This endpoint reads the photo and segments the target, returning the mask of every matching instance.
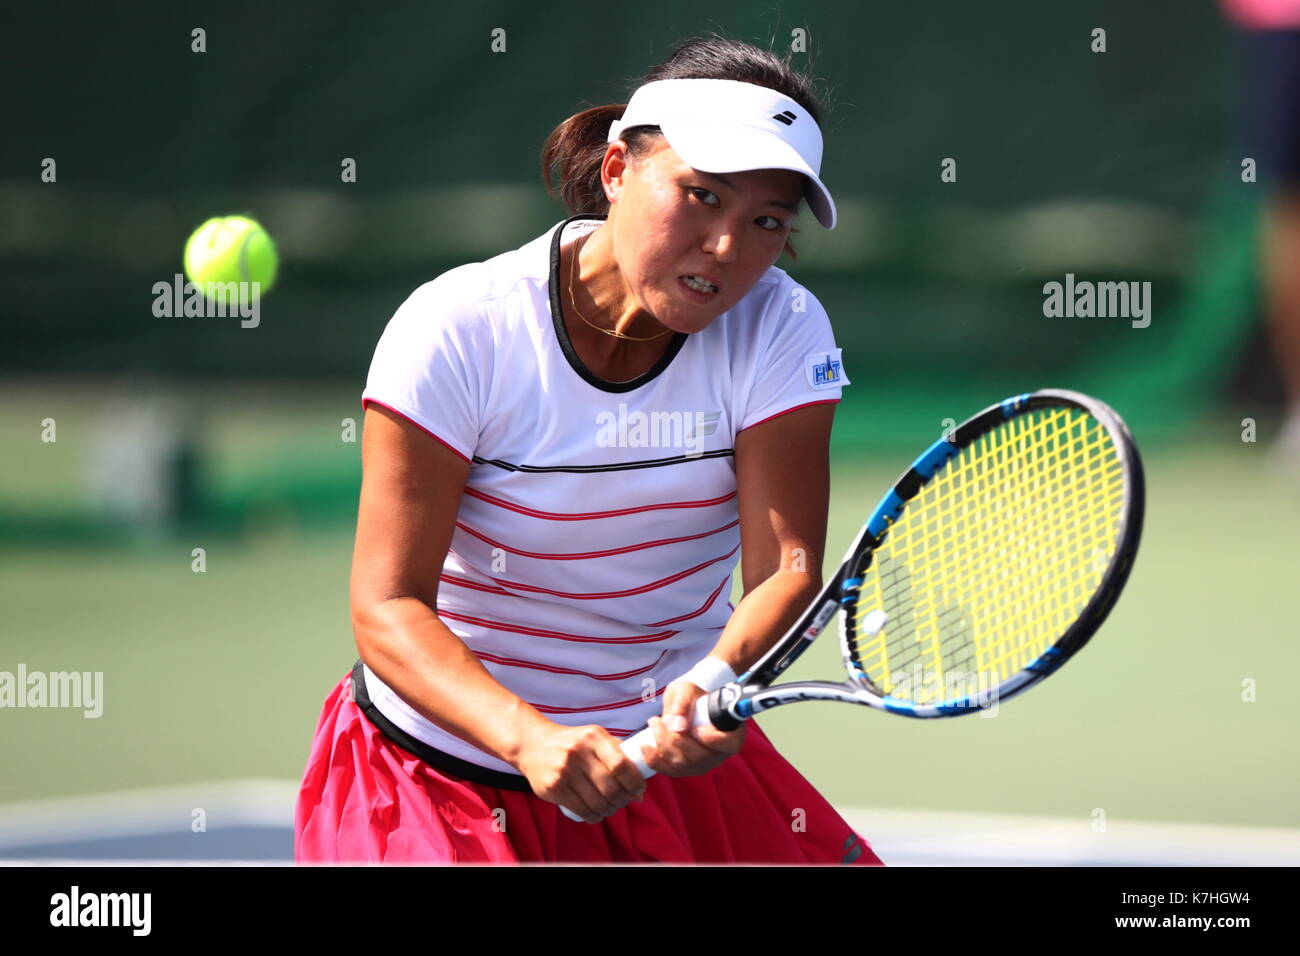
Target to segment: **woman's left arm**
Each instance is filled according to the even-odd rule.
[[[757,661],[797,618],[820,590],[829,494],[829,441],[835,405],[828,403],[796,409],[738,433],[735,450],[744,595],[709,656],[724,661],[739,675]],[[656,734],[656,747],[643,750],[647,762],[655,771],[673,776],[697,775],[712,769],[743,745],[745,725],[729,733],[706,727],[688,731],[688,716],[703,690],[680,680],[669,686],[664,695],[664,717],[650,719]]]

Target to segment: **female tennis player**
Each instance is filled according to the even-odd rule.
[[[625,105],[590,108],[559,125],[543,148],[543,178],[574,214],[521,248],[451,270],[417,289],[392,317],[377,346],[364,392],[363,478],[351,587],[352,616],[360,660],[325,700],[295,810],[295,855],[299,862],[691,862],[880,864],[870,847],[775,749],[758,727],[687,729],[686,716],[699,696],[735,678],[772,644],[819,590],[828,500],[828,443],[835,404],[847,379],[826,313],[816,298],[776,266],[804,199],[821,226],[834,228],[835,205],[818,176],[823,141],[808,79],[775,55],[715,35],[690,41],[649,74]],[[641,754],[658,775],[645,781],[618,743],[649,723],[656,741]],[[727,599],[739,559],[745,596],[734,608]]]

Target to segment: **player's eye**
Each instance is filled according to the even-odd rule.
[[[711,191],[702,187],[689,187],[689,192],[706,205],[715,206],[719,204],[717,195]],[[764,224],[759,227],[770,232],[776,232],[785,228],[785,223],[776,217],[770,216],[761,216],[757,221]],[[711,198],[714,202],[707,201]]]

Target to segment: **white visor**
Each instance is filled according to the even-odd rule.
[[[626,129],[648,125],[660,127],[670,146],[687,165],[704,172],[723,173],[765,169],[786,169],[802,173],[808,181],[804,196],[817,221],[829,230],[836,225],[836,208],[830,193],[819,177],[824,142],[819,127],[808,112],[792,99],[772,89],[740,81],[713,79],[675,79],[650,82],[636,89],[621,118],[611,125],[607,142],[619,140]]]

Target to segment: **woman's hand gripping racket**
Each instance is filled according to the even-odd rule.
[[[805,700],[833,700],[864,705],[910,717],[948,717],[974,712],[1016,695],[1050,675],[1082,647],[1107,617],[1128,577],[1140,537],[1144,507],[1144,479],[1139,455],[1122,420],[1102,402],[1073,391],[1045,390],[1017,396],[983,410],[927,449],[883,498],[852,543],[837,571],[795,625],[745,675],[698,701],[693,722],[728,730],[770,707]],[[819,635],[839,611],[842,653],[848,679],[843,682],[804,681],[771,685]],[[641,757],[641,747],[655,742],[648,727],[620,745],[646,778],[654,774]]]

